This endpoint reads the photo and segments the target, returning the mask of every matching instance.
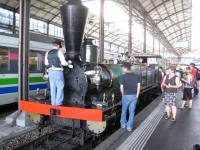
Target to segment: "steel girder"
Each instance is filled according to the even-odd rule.
[[[166,37],[168,37],[174,34],[176,34],[176,33],[181,31],[182,30],[187,29],[192,27],[190,26],[185,26],[187,27],[179,28],[178,30],[174,30],[176,31],[169,33],[171,34],[166,35]]]
[[[187,8],[180,10],[175,13],[173,13],[164,18],[157,23],[158,24],[159,24],[164,21],[173,16],[178,14],[179,13],[183,12],[192,8],[190,7],[188,8]]]
[[[192,19],[190,18],[186,19],[184,19],[178,22],[176,22],[173,24],[172,24],[169,26],[163,29],[162,32],[166,31],[167,30],[172,27],[185,22],[186,21],[188,21]]]
[[[173,46],[171,44],[167,39],[164,34],[163,34],[158,26],[155,22],[151,17],[149,14],[138,0],[133,0],[133,5],[134,9],[138,11],[139,12],[141,16],[145,16],[146,17],[146,21],[152,26],[153,29],[154,27],[154,33],[155,31],[158,35],[159,34],[160,39],[163,39],[160,41],[164,41],[163,42],[162,44],[169,48],[171,50],[176,54],[179,55],[175,50]],[[118,1],[122,1],[124,0],[120,0]]]

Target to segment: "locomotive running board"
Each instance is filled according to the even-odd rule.
[[[55,110],[59,112],[58,114],[54,114],[54,116],[71,119],[85,120],[96,121],[103,121],[104,115],[103,116],[103,111],[100,109],[94,109],[82,108],[74,107],[58,106],[54,106],[47,104],[42,104],[38,102],[33,102],[21,100],[20,103],[20,110],[27,112],[29,112],[37,114],[46,115],[50,116],[53,109],[55,112]]]

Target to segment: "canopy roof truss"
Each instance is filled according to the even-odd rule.
[[[192,0],[139,0],[142,4],[148,13],[155,22],[170,43],[176,50],[179,55],[180,55],[189,50],[190,50],[191,40],[191,30],[192,10]],[[177,42],[187,42],[188,47],[177,47],[176,49],[175,44]]]
[[[175,42],[187,42],[190,46],[191,40],[191,15],[192,0],[133,0],[133,20],[143,25],[146,19],[147,30],[148,30],[170,51],[174,52],[178,55],[182,54],[189,49],[189,46],[187,48],[175,47]],[[60,11],[60,6],[67,2],[67,0],[31,0],[31,6],[30,11],[31,17],[39,19],[55,25],[61,26]],[[128,44],[128,35],[123,33],[118,29],[114,27],[110,28],[110,26],[113,24],[109,22],[105,22],[105,40],[120,46],[127,48]],[[99,20],[97,16],[90,14],[87,25],[86,30],[86,36],[99,37]],[[13,10],[17,13],[19,10],[19,0],[1,0],[0,7]],[[111,0],[118,3],[128,14],[129,4],[129,0]],[[134,34],[133,37],[133,47],[135,47],[134,42]],[[88,1],[84,0],[82,1]]]

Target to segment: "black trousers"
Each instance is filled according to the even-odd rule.
[[[194,94],[195,96],[199,94],[199,91],[197,87],[194,87]]]

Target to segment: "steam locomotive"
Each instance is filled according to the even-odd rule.
[[[119,78],[122,74],[121,64],[97,64],[97,47],[93,45],[91,39],[86,39],[82,45],[82,42],[87,16],[88,9],[82,5],[80,0],[69,0],[68,3],[61,7],[61,14],[65,44],[66,51],[65,58],[73,61],[74,68],[70,69],[64,68],[65,85],[64,92],[64,106],[51,106],[47,97],[39,95],[30,98],[30,100],[20,100],[20,106],[21,110],[29,113],[30,118],[35,121],[41,121],[41,116],[47,116],[53,123],[81,129],[85,132],[91,132],[97,134],[104,132],[110,124],[113,124],[119,118],[121,109],[121,97],[119,89]],[[132,70],[136,73],[140,75],[142,88],[141,92],[145,92],[150,89],[158,86],[157,74],[158,72],[155,68],[151,68],[141,64],[136,64],[132,66]]]

